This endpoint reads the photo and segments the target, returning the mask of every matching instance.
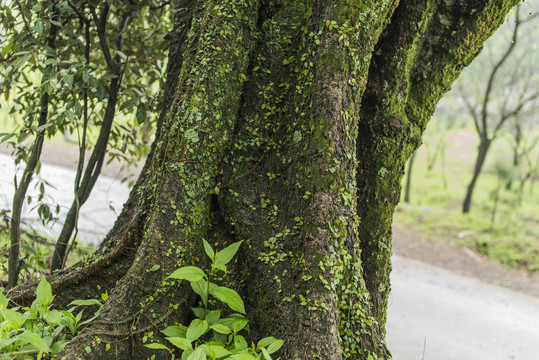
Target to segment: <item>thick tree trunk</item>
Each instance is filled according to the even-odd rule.
[[[463,204],[463,214],[469,213],[471,208],[472,198],[476,183],[481,173],[491,143],[491,139],[481,139],[480,143],[478,147],[474,170],[472,178],[467,188],[467,192]]]
[[[479,1],[466,5],[445,1],[307,1],[215,0],[194,2],[177,18],[190,24],[188,34],[178,31],[170,65],[169,82],[174,96],[162,122],[146,167],[115,227],[93,259],[51,277],[60,305],[75,295],[95,296],[96,286],[111,293],[100,314],[61,354],[63,359],[86,358],[145,359],[153,354],[162,359],[166,353],[142,347],[141,338],[152,330],[158,340],[165,324],[188,322],[195,299],[189,288],[166,279],[179,265],[194,264],[203,267],[202,238],[219,248],[234,241],[245,240],[227,281],[244,297],[253,340],[272,335],[286,340],[278,356],[284,359],[343,359],[391,358],[384,339],[389,282],[392,214],[398,202],[405,161],[421,142],[421,134],[439,99],[517,1]],[[12,290],[12,299],[29,302],[30,285]],[[160,266],[159,271],[149,271],[155,264]]]

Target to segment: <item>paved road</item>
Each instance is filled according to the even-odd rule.
[[[395,360],[420,360],[424,354],[424,360],[539,360],[539,299],[534,297],[456,274],[444,269],[425,264],[417,261],[395,256],[393,261],[392,290],[388,312],[387,341]]]
[[[387,340],[396,360],[420,360],[424,351],[424,360],[539,360],[539,299],[506,289],[479,282],[424,263],[395,256],[392,277],[392,290],[389,307],[387,333]],[[93,243],[100,241],[112,226],[118,212],[128,195],[127,186],[112,178],[101,177],[88,201],[82,208],[79,225],[81,237]],[[47,187],[50,203],[60,202],[63,215],[72,201],[73,170],[43,163],[41,174],[55,187]],[[14,168],[10,157],[0,153],[0,209],[8,207],[12,197]],[[52,234],[59,233],[60,223],[52,229]],[[36,218],[27,209],[26,218]],[[32,187],[33,196],[38,192]]]
[[[95,244],[99,242],[113,225],[117,215],[128,196],[129,192],[127,185],[123,184],[117,179],[101,176],[96,183],[90,197],[81,209],[79,217],[79,238]],[[63,219],[74,198],[73,191],[73,184],[75,176],[74,170],[47,164],[42,164],[40,176],[53,186],[45,186],[47,197],[43,200],[50,204],[51,209],[55,208],[57,203],[61,205],[61,211],[58,218]],[[10,209],[14,190],[13,182],[15,171],[12,159],[8,155],[0,154],[0,209]],[[30,186],[28,193],[34,200],[30,205],[25,203],[23,214],[24,222],[33,225],[37,224],[37,212],[31,210],[36,204],[38,192],[37,182],[33,182]],[[52,235],[59,234],[62,224],[58,222],[49,230],[39,226],[39,231],[44,231]],[[18,171],[19,176],[23,171]]]

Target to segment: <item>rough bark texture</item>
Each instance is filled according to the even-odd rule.
[[[144,348],[140,338],[152,330],[159,339],[159,330],[168,324],[188,322],[195,299],[188,287],[165,279],[176,267],[193,263],[203,267],[202,238],[220,248],[233,241],[245,240],[227,281],[244,297],[253,340],[270,335],[286,340],[279,355],[283,359],[390,359],[384,339],[390,267],[392,214],[400,196],[400,183],[407,158],[421,142],[421,135],[441,96],[475,55],[517,0],[466,1],[448,0],[315,1],[213,0],[177,4],[184,31],[177,31],[170,56],[169,87],[175,89],[159,129],[150,158],[116,226],[92,259],[51,277],[61,305],[74,297],[94,297],[97,287],[111,293],[100,314],[61,354],[64,359],[84,358],[147,359],[152,353],[164,359],[165,353]],[[12,290],[13,300],[28,303],[31,285]],[[159,271],[148,271],[155,263],[161,266]],[[106,352],[106,342],[113,346]]]

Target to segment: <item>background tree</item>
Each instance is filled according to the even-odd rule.
[[[162,341],[161,329],[168,324],[189,322],[196,298],[187,285],[167,278],[179,266],[195,263],[204,267],[203,238],[217,248],[244,239],[236,264],[229,264],[229,274],[223,281],[243,296],[253,339],[275,334],[286,341],[278,356],[284,359],[358,359],[391,358],[384,340],[390,269],[392,215],[400,195],[400,184],[406,160],[421,142],[421,135],[439,100],[466,65],[478,54],[486,38],[501,24],[506,13],[518,2],[497,0],[469,2],[433,1],[298,1],[218,0],[175,4],[175,28],[169,63],[165,105],[150,156],[115,226],[92,258],[49,278],[60,307],[75,298],[93,297],[97,288],[110,294],[100,313],[62,352],[61,358],[96,358],[141,359],[165,353],[143,347],[141,339],[150,336]],[[32,284],[10,290],[11,300],[21,304],[31,302]]]
[[[526,182],[532,180],[537,174],[537,152],[535,151],[539,142],[538,123],[534,115],[536,110],[533,108],[531,116],[527,117],[525,113],[515,116],[511,124],[508,136],[508,142],[512,150],[512,165],[515,176],[507,182],[506,189],[511,190],[514,181],[518,179],[517,200],[517,205],[521,203],[524,189]]]
[[[527,16],[523,10],[529,6],[524,5],[516,8],[514,19],[508,20],[506,33],[500,33],[499,38],[493,41],[505,41],[505,51],[497,52],[500,47],[492,47],[491,53],[485,53],[481,60],[467,70],[466,81],[459,82],[456,87],[456,95],[464,108],[472,117],[479,140],[473,174],[463,202],[463,213],[469,213],[471,208],[473,192],[486,160],[493,141],[497,139],[507,123],[516,116],[529,110],[533,103],[538,99],[539,93],[535,85],[537,73],[534,63],[535,56],[529,56],[527,44],[531,44],[533,30],[536,26],[534,20],[538,14]],[[530,62],[528,67],[525,62]]]
[[[456,127],[461,126],[460,119],[456,117],[453,111],[453,105],[449,97],[445,96],[438,105],[428,128],[423,135],[423,146],[426,152],[426,157],[427,173],[431,174],[438,160],[440,161],[443,188],[447,190],[447,181],[445,171],[445,155],[447,144],[445,137],[450,130]],[[409,204],[411,200],[411,194],[413,175],[413,164],[418,151],[414,151],[409,160],[407,165],[406,176],[406,184],[404,192],[404,201]]]
[[[35,173],[39,173],[39,161],[43,142],[58,132],[76,133],[80,149],[79,159],[74,187],[74,201],[67,213],[53,256],[52,270],[57,270],[64,266],[69,244],[76,226],[79,210],[89,196],[100,173],[108,145],[117,150],[116,155],[129,160],[133,154],[141,155],[140,134],[152,127],[141,126],[157,107],[156,84],[161,80],[164,57],[164,38],[168,29],[163,6],[145,2],[134,5],[130,2],[99,2],[12,1],[3,5],[0,17],[0,36],[2,40],[2,54],[0,91],[19,126],[17,132],[4,134],[3,141],[9,141],[14,148],[15,162],[25,164],[22,176],[16,187],[12,206],[10,226],[9,285],[14,286],[18,279],[21,215],[23,205],[27,199],[26,193]],[[47,202],[42,202],[45,190],[43,183],[37,208],[39,215],[46,221],[53,219],[53,213]],[[114,120],[116,114],[135,115],[135,127]],[[84,159],[87,148],[93,148],[90,158]],[[139,31],[147,26],[154,28],[147,32]],[[121,105],[117,111],[118,101]]]

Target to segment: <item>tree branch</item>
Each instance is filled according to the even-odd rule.
[[[516,45],[518,38],[518,30],[520,23],[520,18],[519,14],[520,6],[517,6],[516,14],[515,27],[510,45],[498,62],[495,65],[489,77],[482,108],[481,117],[481,122],[485,133],[488,138],[487,123],[488,113],[488,109],[490,98],[494,85],[494,80],[499,70],[509,57],[513,51]],[[498,123],[494,132],[493,136],[494,138],[497,131],[505,121],[502,117],[502,120]]]

